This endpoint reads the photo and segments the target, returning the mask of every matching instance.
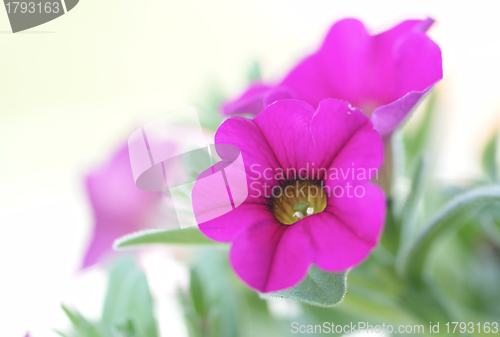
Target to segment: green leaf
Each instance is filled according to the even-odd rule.
[[[465,222],[463,217],[465,212],[478,211],[484,206],[491,203],[500,202],[500,185],[491,185],[476,188],[462,194],[449,201],[431,220],[424,231],[404,249],[398,262],[398,270],[405,278],[418,284],[421,282],[424,265],[431,249],[437,238],[445,233],[458,229]]]
[[[69,319],[75,328],[79,329],[82,325],[82,319],[83,317],[76,312],[72,312],[70,309],[63,305],[61,305],[61,307],[66,315]]]
[[[56,329],[53,329],[53,331],[57,334],[62,337],[69,337],[69,336],[60,331]]]
[[[172,229],[150,230],[143,231],[127,235],[115,241],[114,246],[115,249],[120,249],[133,247],[152,244],[194,244],[198,245],[211,244],[217,244],[217,242],[211,240],[204,236],[198,228],[186,228],[184,229]]]
[[[310,269],[308,274],[302,282],[292,288],[277,292],[268,294],[271,297],[288,298],[323,307],[332,307],[339,303],[343,298],[346,292],[346,272],[342,273],[331,273],[325,272],[313,265]]]
[[[115,328],[116,334],[120,337],[140,337],[137,333],[137,328],[133,320],[131,319],[126,319],[120,323],[115,324]]]
[[[143,272],[138,269],[132,259],[127,258],[119,261],[112,268],[109,276],[108,287],[102,317],[100,322],[92,323],[88,322],[81,314],[62,305],[63,310],[73,324],[73,329],[68,336],[79,337],[101,337],[105,336],[120,337],[157,337],[158,335],[152,300],[146,278]],[[58,331],[55,331],[62,336],[67,336]]]
[[[411,188],[404,205],[401,217],[401,233],[400,244],[403,246],[408,243],[411,238],[413,237],[415,220],[419,202],[422,194],[424,184],[423,179],[426,163],[426,158],[420,155],[417,159],[412,180]]]
[[[106,329],[106,336],[112,336],[117,327],[130,327],[130,322],[133,322],[134,332],[137,336],[143,336],[154,337],[158,336],[157,328],[153,310],[153,304],[146,277],[143,272],[139,270],[131,259],[124,259],[115,265],[111,271],[105,303],[102,316],[102,324],[104,329]],[[129,320],[129,323],[122,325]]]
[[[482,226],[483,231],[491,242],[493,242],[500,250],[500,214],[499,209],[495,207],[487,206],[483,211],[479,220]]]
[[[409,167],[418,154],[425,148],[429,141],[434,112],[436,109],[438,101],[438,94],[434,89],[429,95],[422,120],[420,122],[415,129],[405,130],[403,136],[407,158],[407,167]]]
[[[240,326],[241,317],[245,317],[243,313],[247,308],[231,281],[231,271],[227,259],[227,251],[209,250],[204,250],[195,261],[190,270],[190,280],[189,291],[178,290],[178,296],[183,307],[185,316],[186,323],[188,327],[190,337],[235,337],[240,336],[239,331],[245,328]],[[251,292],[248,288],[244,287],[246,291]]]
[[[399,247],[400,235],[400,224],[397,220],[394,214],[394,198],[387,198],[387,206],[385,223],[383,233],[382,232],[381,245],[378,247],[383,247],[388,252],[392,255],[396,255],[397,251]]]
[[[483,169],[489,178],[493,181],[498,181],[498,168],[496,160],[498,133],[495,134],[488,142],[484,150],[482,156],[482,165]]]
[[[383,166],[378,177],[377,185],[383,188],[387,196],[387,208],[385,224],[381,243],[391,254],[396,255],[399,248],[401,225],[401,216],[405,194],[406,179],[405,178],[405,160],[406,154],[401,132],[397,130],[389,139],[384,140],[384,149],[385,157]]]
[[[206,295],[204,294],[202,281],[197,270],[191,267],[190,274],[190,293],[195,311],[198,315],[203,316],[207,315],[207,311],[206,298],[205,300]]]
[[[78,333],[78,336],[89,337],[102,337],[99,333],[97,328],[91,323],[84,318],[80,313],[75,310],[72,310],[62,304],[61,306],[63,310],[71,322],[74,328],[74,331]],[[56,332],[62,336],[66,336],[62,333],[56,330]]]

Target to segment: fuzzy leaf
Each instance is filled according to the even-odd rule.
[[[493,181],[498,181],[498,168],[496,160],[497,147],[498,133],[495,134],[488,142],[483,152],[482,157],[482,165],[483,169],[489,178]]]
[[[204,236],[198,228],[187,228],[183,229],[175,229],[147,230],[127,235],[115,241],[114,246],[115,249],[120,249],[133,247],[152,244],[195,244],[199,245],[204,244],[217,244],[217,242],[211,240]]]
[[[422,273],[426,259],[433,245],[438,237],[447,232],[451,232],[456,231],[459,227],[465,223],[463,216],[465,212],[478,211],[484,206],[488,204],[500,202],[500,185],[491,185],[476,188],[462,194],[449,201],[431,220],[424,231],[404,249],[398,262],[398,268],[401,274],[408,279],[417,283],[421,282],[422,277]]]
[[[277,292],[268,294],[271,297],[288,298],[323,307],[332,307],[339,303],[343,298],[346,292],[346,272],[342,273],[329,273],[321,270],[314,266],[313,265],[310,269],[308,274],[302,282],[292,288]]]

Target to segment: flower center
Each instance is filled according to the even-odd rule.
[[[274,189],[271,205],[271,209],[276,219],[283,224],[290,225],[302,219],[307,216],[321,212],[327,207],[327,198],[322,186],[311,180],[297,180],[281,186],[278,192]]]

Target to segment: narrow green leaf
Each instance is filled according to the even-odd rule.
[[[191,267],[189,291],[178,290],[178,296],[183,307],[190,337],[235,337],[240,336],[239,331],[246,328],[241,326],[247,307],[231,281],[231,272],[228,264],[227,251],[220,251],[216,249],[209,249],[200,254]],[[242,287],[238,289],[253,293],[252,291],[238,283]]]
[[[74,331],[80,335],[78,336],[89,337],[101,337],[95,325],[85,319],[80,313],[75,310],[71,310],[62,304],[61,306],[63,310],[73,325]],[[61,332],[55,331],[62,336],[66,336]]]
[[[115,241],[114,246],[115,249],[120,249],[133,247],[152,244],[194,244],[198,245],[211,244],[217,244],[217,242],[211,240],[204,236],[198,228],[186,228],[184,229],[171,229],[151,230],[147,230],[127,235]]]
[[[395,256],[399,247],[400,235],[400,224],[397,220],[394,214],[394,198],[387,198],[387,206],[385,223],[383,233],[382,232],[381,245],[378,247],[383,247],[391,256]]]
[[[195,268],[191,268],[190,273],[190,284],[189,288],[194,308],[197,314],[203,317],[203,316],[207,315],[207,308],[205,296],[203,289],[202,279],[201,281],[199,274]]]
[[[346,272],[342,273],[331,273],[325,272],[313,265],[310,269],[308,274],[304,280],[296,286],[289,289],[273,293],[267,294],[271,297],[288,298],[304,302],[310,304],[323,307],[332,307],[339,303],[343,298],[346,292]]]
[[[76,329],[78,329],[81,327],[82,323],[81,319],[82,317],[77,313],[72,312],[71,310],[64,305],[61,305],[61,307],[64,312],[71,322]]]
[[[413,175],[410,191],[406,199],[401,216],[401,233],[400,244],[403,246],[408,243],[411,238],[413,237],[415,220],[419,202],[420,201],[423,189],[423,179],[426,163],[426,158],[420,155],[417,159]]]
[[[489,178],[493,181],[498,181],[498,171],[499,169],[497,165],[496,158],[497,149],[498,133],[495,134],[488,142],[484,150],[482,156],[482,165],[483,169]]]
[[[422,119],[415,129],[405,130],[403,137],[405,145],[405,151],[407,155],[407,168],[411,165],[414,159],[426,146],[428,144],[430,135],[433,118],[434,113],[436,109],[438,101],[438,94],[434,89],[429,95],[426,107],[425,108],[424,114]]]
[[[56,329],[53,329],[54,332],[62,337],[69,337],[69,336],[60,331]]]
[[[464,222],[463,216],[466,211],[478,211],[485,205],[496,202],[500,202],[500,185],[492,185],[475,188],[456,197],[446,204],[441,210],[429,223],[423,233],[414,240],[403,251],[398,262],[398,269],[403,276],[412,281],[420,283],[422,279],[422,273],[426,259],[436,239],[446,232],[455,230],[461,226]]]
[[[226,249],[207,249],[200,255],[193,265],[202,283],[206,309],[208,313],[205,318],[205,322],[209,325],[207,335],[215,337],[236,337],[244,335],[245,327],[244,325],[248,308],[242,297],[242,292],[251,291],[240,283],[239,279],[233,273],[229,265],[228,257],[228,253]],[[236,280],[237,286],[232,282]]]
[[[143,336],[154,337],[158,336],[156,322],[153,310],[153,304],[146,277],[142,271],[137,268],[131,259],[124,259],[115,265],[111,271],[105,303],[102,316],[102,323],[107,335],[111,336],[117,325],[130,320],[134,323],[134,330],[137,336]]]

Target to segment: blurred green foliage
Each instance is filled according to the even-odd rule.
[[[497,153],[498,133],[498,129],[488,142],[485,147],[483,151],[482,158],[482,166],[485,173],[489,179],[493,182],[498,182],[498,175],[499,175],[497,163],[497,159],[496,155]]]
[[[91,322],[83,317],[78,311],[69,309],[65,306],[61,306],[72,324],[72,330],[67,333],[57,331],[62,337],[158,337],[157,327],[153,307],[153,302],[149,290],[147,280],[143,272],[136,267],[134,261],[130,258],[126,258],[114,264],[110,272],[106,297],[101,320],[97,322]]]

